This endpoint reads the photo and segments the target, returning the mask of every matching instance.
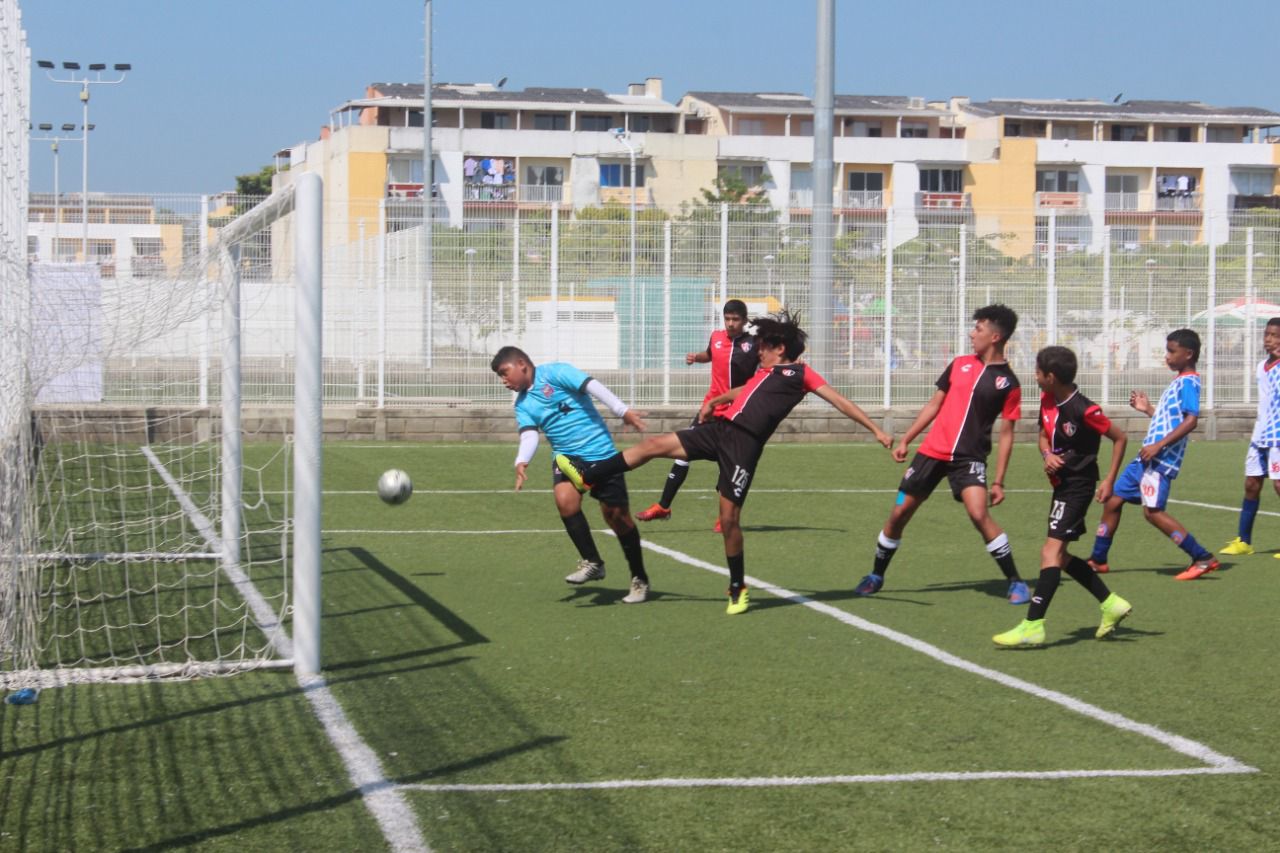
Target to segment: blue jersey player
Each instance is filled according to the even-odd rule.
[[[1106,501],[1089,564],[1098,573],[1108,572],[1108,554],[1125,503],[1141,503],[1146,520],[1165,534],[1192,558],[1190,566],[1174,577],[1178,580],[1192,580],[1220,568],[1220,564],[1166,509],[1171,482],[1178,474],[1186,451],[1189,434],[1196,428],[1200,407],[1200,378],[1195,369],[1201,346],[1199,336],[1192,329],[1178,329],[1167,335],[1165,364],[1177,374],[1154,406],[1143,391],[1132,391],[1129,402],[1133,408],[1152,418],[1138,457],[1125,468],[1116,482],[1113,495]]]
[[[1272,317],[1264,328],[1263,345],[1266,356],[1256,367],[1258,398],[1257,417],[1246,456],[1244,495],[1238,525],[1238,535],[1220,552],[1227,555],[1240,556],[1253,554],[1252,537],[1254,521],[1258,512],[1263,480],[1269,478],[1280,495],[1280,317]],[[1280,560],[1280,552],[1274,556]]]
[[[567,454],[593,461],[611,457],[617,452],[604,421],[596,409],[592,397],[601,401],[613,414],[638,431],[646,429],[642,412],[629,408],[598,381],[572,365],[560,362],[535,366],[527,354],[515,346],[505,346],[492,358],[491,367],[508,389],[516,393],[514,408],[520,439],[515,465],[515,488],[518,492],[526,482],[528,465],[537,448],[539,432],[546,434],[554,454]],[[624,475],[620,474],[597,483],[590,493],[600,504],[604,520],[616,534],[631,571],[630,591],[621,601],[625,603],[643,603],[649,594],[649,580],[644,568],[640,537],[630,511]],[[575,571],[564,579],[574,585],[605,578],[605,567],[581,508],[582,495],[552,463],[553,493],[561,519],[581,558]]]

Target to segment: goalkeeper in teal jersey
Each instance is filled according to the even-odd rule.
[[[515,465],[515,487],[518,492],[526,482],[528,465],[537,449],[539,432],[546,434],[553,453],[572,456],[589,462],[611,457],[617,452],[606,425],[594,405],[593,396],[630,427],[642,432],[645,428],[643,413],[628,407],[597,380],[568,363],[553,363],[535,366],[529,356],[517,347],[505,346],[492,359],[491,368],[508,389],[516,393],[514,408],[520,439]],[[617,536],[631,572],[630,591],[621,600],[625,603],[643,603],[649,594],[649,580],[644,567],[640,536],[630,512],[625,477],[620,473],[597,484],[589,494],[599,502],[604,519]],[[552,462],[553,492],[561,519],[581,558],[575,571],[564,579],[574,586],[605,578],[605,567],[581,508],[582,496]]]
[[[1253,555],[1252,537],[1254,522],[1259,509],[1263,481],[1269,478],[1276,491],[1280,495],[1280,317],[1274,317],[1267,321],[1263,337],[1263,346],[1266,356],[1256,367],[1258,402],[1257,417],[1246,454],[1244,494],[1238,524],[1238,535],[1222,549],[1220,553],[1235,556]],[[1275,557],[1280,560],[1280,553],[1275,553]]]

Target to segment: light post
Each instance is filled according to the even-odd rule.
[[[766,254],[763,258],[766,267],[767,283],[767,297],[773,298],[773,263],[776,257],[772,254]]]
[[[610,129],[614,136],[628,151],[630,169],[629,174],[630,192],[629,215],[630,230],[629,239],[629,284],[631,303],[632,359],[632,368],[630,380],[630,401],[635,402],[636,368],[635,354],[637,346],[637,307],[638,295],[636,291],[636,151],[630,140],[630,132],[621,127]],[[640,343],[641,360],[643,364],[643,344]]]
[[[57,77],[51,72],[55,66],[53,62],[48,60],[37,60],[37,66],[46,70],[46,75],[51,82],[72,84],[81,86],[80,96],[83,112],[82,124],[85,129],[90,127],[89,116],[90,84],[121,84],[131,69],[131,63],[115,63],[112,68],[119,76],[115,79],[107,79],[102,76],[107,69],[106,63],[90,63],[86,71],[82,72],[80,62],[61,62],[64,71],[81,72],[81,76]],[[87,263],[89,259],[88,246],[88,158],[89,148],[87,130],[83,138],[81,214],[82,218],[82,261]]]
[[[1147,289],[1146,312],[1149,317],[1152,312],[1153,275],[1158,263],[1154,258],[1148,258],[1144,263],[1147,275]]]
[[[57,261],[56,254],[60,236],[61,207],[59,181],[59,142],[84,142],[88,132],[93,126],[84,126],[81,136],[75,137],[58,135],[39,137],[30,137],[30,141],[51,141],[51,150],[53,157],[53,166],[54,176],[53,189],[55,213],[52,261]],[[64,133],[76,130],[76,125],[71,123],[63,123],[60,128],[60,132]],[[49,132],[53,130],[53,125],[49,123],[41,123],[36,126],[40,131]]]

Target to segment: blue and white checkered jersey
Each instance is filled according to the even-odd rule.
[[[1155,406],[1147,433],[1143,441],[1144,446],[1152,444],[1169,435],[1189,416],[1199,416],[1201,382],[1198,373],[1186,372],[1178,375],[1163,392]],[[1155,456],[1150,464],[1171,480],[1178,475],[1190,436],[1185,436],[1180,440],[1167,446]]]
[[[546,436],[554,452],[579,457],[587,461],[597,461],[610,457],[617,452],[608,430],[591,397],[585,390],[592,377],[568,363],[551,363],[536,366],[531,387],[517,395],[514,406],[518,430],[540,429]]]
[[[1280,360],[1269,363],[1265,358],[1257,366],[1258,413],[1251,439],[1251,444],[1262,447],[1280,447]]]

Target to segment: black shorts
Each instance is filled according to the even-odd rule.
[[[606,506],[617,507],[629,507],[629,497],[625,480],[625,474],[619,473],[599,483],[594,484],[589,492],[590,496]],[[551,463],[553,479],[553,485],[570,482],[555,464],[553,453]],[[579,457],[569,457],[576,463],[585,462]]]
[[[972,486],[979,486],[986,490],[986,462],[973,460],[955,461],[945,461],[917,453],[911,462],[899,486],[899,491],[909,495],[927,498],[945,476],[949,481],[953,497],[958,501],[962,500],[962,490]]]
[[[719,477],[717,487],[718,493],[740,507],[744,504],[759,459],[765,445],[748,432],[724,420],[717,419],[675,432],[689,460],[717,460],[719,467]]]
[[[1055,487],[1048,518],[1047,531],[1048,538],[1069,542],[1079,539],[1084,533],[1087,513],[1094,496],[1095,483],[1089,480],[1075,482],[1067,481]]]

